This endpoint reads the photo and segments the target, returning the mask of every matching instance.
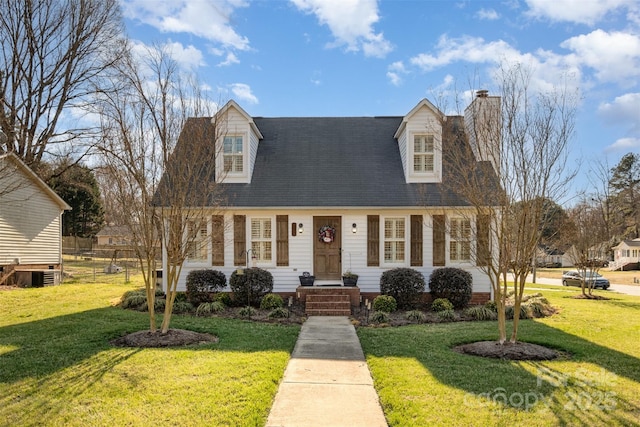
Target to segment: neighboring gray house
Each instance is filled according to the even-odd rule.
[[[447,173],[444,152],[460,139],[445,138],[442,122],[454,123],[462,132],[465,120],[460,116],[447,117],[424,98],[406,116],[386,117],[293,117],[273,118],[251,117],[234,101],[229,101],[216,117],[224,117],[227,131],[218,141],[202,140],[201,144],[220,144],[216,167],[218,175],[210,178],[221,185],[228,202],[221,213],[214,214],[206,229],[201,230],[202,242],[185,263],[179,281],[178,290],[185,290],[185,276],[194,269],[213,268],[224,272],[228,278],[234,270],[248,263],[269,270],[274,276],[274,292],[286,295],[300,295],[299,276],[307,271],[316,277],[315,285],[342,285],[342,273],[349,271],[359,275],[357,285],[362,295],[373,296],[380,292],[380,277],[384,271],[397,267],[410,267],[422,272],[427,282],[432,270],[443,266],[460,267],[473,273],[474,301],[483,302],[490,298],[491,288],[488,277],[475,264],[471,257],[478,247],[474,237],[480,232],[474,218],[460,213],[467,205],[444,182]],[[194,118],[187,122],[182,134],[188,134],[189,127],[211,124],[211,118]],[[471,103],[490,102],[499,109],[499,98],[483,95]],[[476,158],[485,163],[485,170],[491,169],[491,162]]]
[[[62,213],[72,208],[48,186],[25,164],[13,153],[0,155],[0,285],[5,284],[17,283],[29,286],[40,286],[59,283],[62,260]]]

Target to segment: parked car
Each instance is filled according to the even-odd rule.
[[[575,270],[571,270],[563,273],[562,278],[562,282],[563,286],[582,286],[583,277],[582,272]],[[604,290],[608,289],[610,286],[610,281],[599,274],[594,272],[586,271],[586,284],[593,283],[593,288],[600,288]]]

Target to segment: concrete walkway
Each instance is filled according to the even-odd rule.
[[[387,426],[362,349],[354,328],[346,317],[311,316],[303,325],[277,393],[267,421],[267,427],[359,426],[376,427]]]

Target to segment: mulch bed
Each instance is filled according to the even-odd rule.
[[[496,341],[482,341],[456,346],[453,350],[459,353],[484,357],[511,360],[552,360],[561,357],[562,353],[552,349],[539,345],[531,343],[521,342],[512,343],[508,342],[501,344]]]
[[[111,345],[122,347],[134,347],[153,348],[181,346],[198,345],[218,342],[218,337],[209,334],[180,329],[169,329],[167,333],[163,334],[158,331],[153,333],[147,330],[135,332],[115,339],[111,341]]]

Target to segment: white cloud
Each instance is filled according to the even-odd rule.
[[[481,8],[476,14],[477,17],[482,20],[496,20],[500,18],[500,15],[493,9],[487,9]]]
[[[637,7],[637,0],[530,0],[525,0],[529,8],[527,15],[535,18],[548,19],[552,21],[565,21],[592,25],[599,20],[605,17],[608,13],[627,8],[630,12]]]
[[[599,106],[598,113],[605,123],[611,126],[615,126],[623,129],[628,136],[617,141],[610,147],[614,149],[639,146],[640,140],[640,93],[628,93],[617,97],[610,103],[604,103]]]
[[[206,65],[204,61],[202,51],[191,45],[185,46],[178,42],[173,42],[169,41],[160,46],[163,52],[176,62],[178,66],[184,70],[191,70]],[[154,56],[158,55],[156,51],[157,47],[148,45],[139,41],[132,41],[132,49],[134,56],[138,59],[141,66],[144,66],[150,55]]]
[[[240,35],[232,28],[230,18],[236,8],[249,6],[245,0],[218,0],[211,2],[182,0],[160,1],[138,0],[122,0],[123,13],[126,17],[152,26],[163,32],[191,34],[221,44],[226,47],[241,50],[249,50],[249,40],[245,37]]]
[[[234,83],[229,86],[230,89],[235,98],[239,101],[245,101],[251,104],[258,104],[259,102],[257,97],[251,92],[251,88],[249,85],[242,83]]]
[[[236,64],[240,62],[236,55],[232,52],[227,52],[227,53],[226,57],[224,61],[219,63],[218,66],[222,67],[223,66],[229,66],[233,64]]]
[[[168,50],[169,55],[183,68],[188,68],[193,69],[205,65],[202,52],[192,45],[184,46],[178,42],[169,42],[165,45]]]
[[[560,46],[574,51],[578,62],[594,69],[599,80],[620,83],[625,86],[632,86],[640,77],[640,36],[621,32],[606,32],[599,29],[587,34],[573,37],[563,42]]]
[[[639,127],[640,111],[640,93],[628,93],[623,95],[616,97],[612,103],[605,103],[599,106],[598,113],[606,119],[614,122],[625,121],[635,122]]]
[[[390,81],[394,86],[399,86],[402,82],[402,75],[407,74],[407,71],[402,61],[397,61],[388,66],[388,70],[386,74]]]
[[[346,46],[347,51],[363,51],[365,56],[378,57],[385,57],[393,48],[392,44],[384,38],[383,32],[375,33],[373,26],[379,20],[377,0],[290,0],[300,11],[309,14],[314,14],[322,25],[327,25],[332,33],[336,40],[331,46]]]
[[[627,152],[631,150],[635,150],[640,149],[640,138],[627,137],[629,138],[621,138],[605,149],[606,152],[618,151],[622,151]]]
[[[577,90],[578,86],[585,86],[582,81],[583,74],[580,66],[581,62],[576,55],[560,55],[550,51],[540,49],[534,52],[521,52],[503,40],[487,41],[479,37],[464,36],[457,38],[450,38],[444,35],[440,37],[433,53],[424,53],[417,55],[410,59],[410,63],[427,72],[435,69],[444,67],[456,62],[463,62],[488,66],[487,71],[491,77],[503,65],[507,66],[520,64],[531,73],[531,87],[540,91],[552,90],[557,84],[568,85],[568,89],[572,87]]]
[[[504,59],[511,61],[524,57],[518,51],[502,40],[491,42],[485,42],[483,38],[465,36],[458,38],[449,38],[443,34],[438,41],[436,48],[436,55],[425,53],[420,54],[410,59],[411,63],[419,67],[424,71],[430,71],[434,69],[448,65],[454,62],[461,61],[476,63],[497,63]]]

